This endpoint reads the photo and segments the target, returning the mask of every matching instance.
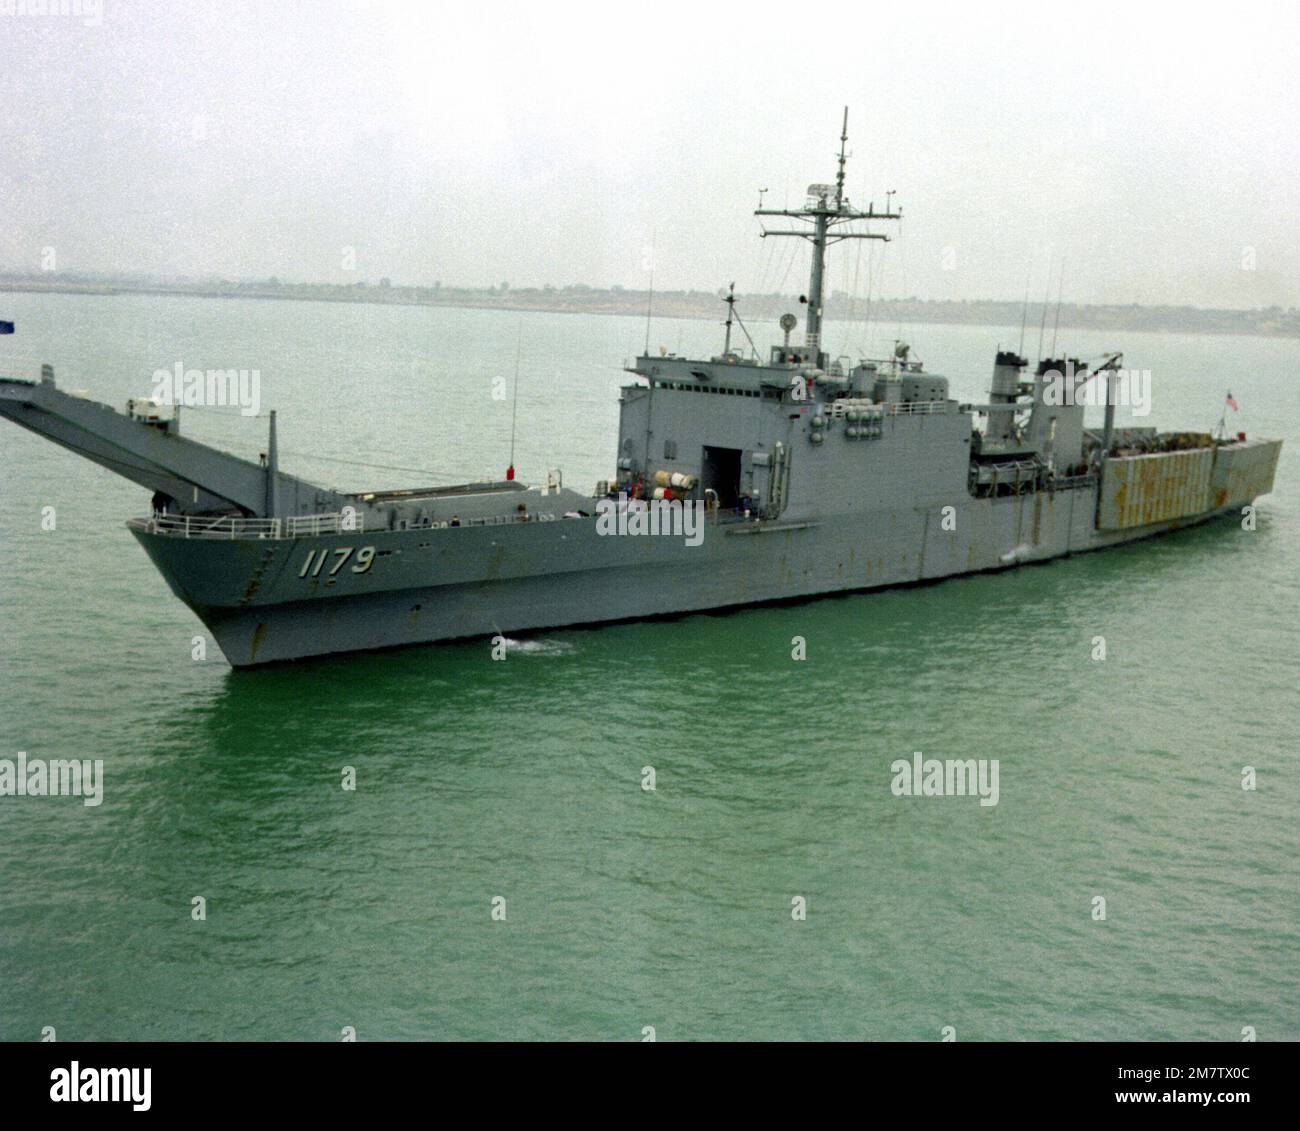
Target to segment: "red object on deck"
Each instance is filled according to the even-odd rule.
[[[506,476],[506,481],[513,481],[515,477],[515,469],[512,463],[507,469]]]
[[[1245,431],[1239,431],[1237,434],[1237,439],[1240,441],[1245,441],[1247,437]]]

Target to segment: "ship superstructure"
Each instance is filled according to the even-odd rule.
[[[124,413],[61,390],[47,365],[38,380],[0,379],[0,414],[138,483],[152,493],[150,513],[127,524],[174,591],[203,620],[234,667],[372,648],[674,614],[918,582],[1099,549],[1238,512],[1272,489],[1281,441],[1115,427],[1112,395],[1100,433],[1084,427],[1085,387],[1123,373],[1119,354],[1093,368],[1068,357],[1037,362],[999,349],[986,404],[964,404],[900,342],[886,359],[830,359],[822,343],[823,283],[828,247],[844,239],[887,239],[871,226],[900,218],[901,210],[856,209],[844,194],[847,112],[834,183],[810,186],[804,208],[757,211],[795,224],[762,235],[805,238],[813,250],[802,343],[789,342],[797,319],[782,318],[783,339],[764,358],[732,350],[733,294],[722,353],[705,359],[645,354],[632,362],[620,399],[619,435],[610,477],[585,494],[565,487],[559,475],[532,487],[510,478],[449,487],[343,494],[281,471],[272,412],[266,455],[256,464],[192,440],[148,402],[132,402]],[[627,515],[690,506],[703,522],[701,537],[641,536]]]

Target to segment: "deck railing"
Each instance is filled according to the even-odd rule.
[[[355,533],[364,531],[364,515],[359,511],[350,511],[301,516],[288,516],[283,520],[285,532],[284,536],[292,538],[311,535]]]
[[[334,512],[330,513],[279,518],[249,518],[230,516],[172,515],[157,513],[146,517],[131,519],[128,525],[151,533],[184,538],[249,539],[289,539],[310,536],[364,532],[364,515],[359,512]]]
[[[954,407],[951,401],[928,401],[924,402],[886,403],[875,406],[886,413],[896,415],[929,414],[941,414],[953,411]]]

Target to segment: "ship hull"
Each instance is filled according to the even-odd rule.
[[[187,539],[132,529],[175,593],[203,620],[232,666],[239,668],[340,653],[697,612],[912,584],[1038,562],[1131,542],[1239,512],[1251,498],[1234,499],[1213,510],[1117,531],[1096,529],[1096,489],[1088,488],[993,499],[968,499],[947,514],[932,507],[823,516],[809,521],[706,524],[698,546],[674,535],[601,535],[595,518],[446,529],[426,529],[266,541]]]

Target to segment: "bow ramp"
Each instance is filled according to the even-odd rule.
[[[127,413],[57,388],[51,366],[43,366],[39,382],[0,376],[0,415],[154,492],[155,510],[175,514],[239,513],[251,517],[319,513],[353,503],[353,499],[278,471],[273,414],[266,462],[260,465],[181,436],[178,418],[162,419],[152,405],[129,401]]]

